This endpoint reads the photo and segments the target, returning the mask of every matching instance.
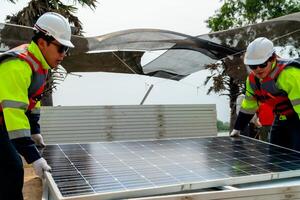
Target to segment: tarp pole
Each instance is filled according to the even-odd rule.
[[[148,96],[154,85],[152,84],[151,84],[146,93],[140,104],[140,105],[144,105],[143,104]]]

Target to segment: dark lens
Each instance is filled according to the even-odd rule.
[[[67,53],[69,49],[69,47],[59,44],[53,42],[49,42],[52,44],[56,46],[57,48],[58,53]]]
[[[268,61],[262,64],[256,65],[248,65],[251,70],[254,70],[258,68],[258,67],[263,68],[265,68],[267,66],[268,62]]]
[[[62,45],[60,45],[58,49],[58,52],[61,53],[67,53],[69,49],[69,47]]]
[[[251,70],[253,70],[257,69],[258,65],[248,65]]]
[[[260,65],[258,66],[261,68],[265,68],[267,66],[268,62],[266,62]]]

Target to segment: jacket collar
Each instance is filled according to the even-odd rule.
[[[31,41],[31,42],[28,47],[28,51],[30,52],[41,62],[43,69],[51,69],[44,57],[38,46],[35,42]]]

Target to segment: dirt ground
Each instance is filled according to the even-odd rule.
[[[42,182],[35,174],[31,165],[25,165],[24,168],[25,175],[24,176],[24,183],[23,192],[24,200],[41,200],[42,198]]]

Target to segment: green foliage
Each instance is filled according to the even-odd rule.
[[[227,122],[223,122],[219,120],[217,120],[217,128],[218,132],[221,131],[229,131],[230,127],[229,123]]]
[[[255,0],[224,0],[224,3],[221,8],[217,11],[215,15],[211,17],[207,20],[208,26],[212,31],[216,31],[225,30],[230,28],[234,28],[260,22],[270,19],[293,13],[300,11],[300,5],[299,0],[263,0],[259,1]]]

